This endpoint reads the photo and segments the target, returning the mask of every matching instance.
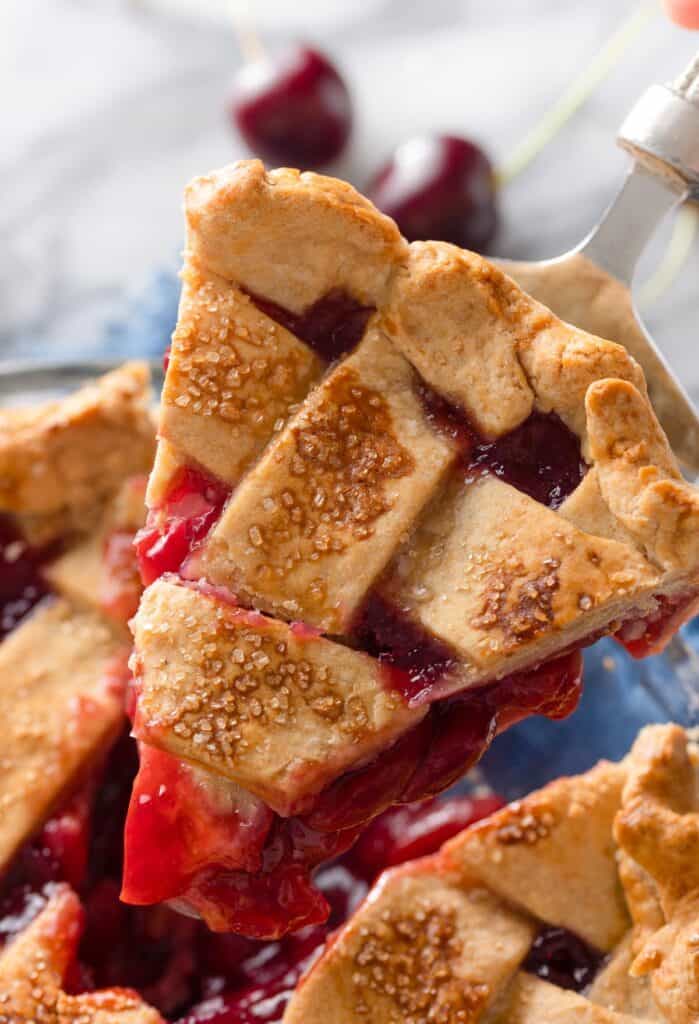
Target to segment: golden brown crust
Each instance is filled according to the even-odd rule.
[[[595,978],[585,995],[591,1002],[608,1008],[618,1013],[629,1014],[644,1021],[664,1022],[665,1018],[655,1003],[649,977],[634,977],[629,972],[634,957],[633,946],[633,933],[629,932],[614,950]]]
[[[371,896],[327,949],[316,967],[299,987],[284,1017],[285,1024],[354,1024],[365,1019],[377,1024],[405,1024],[414,1021],[426,1024],[477,1022],[526,954],[536,927],[527,917],[511,910],[486,890],[475,885],[467,889],[444,873],[436,872],[430,859],[385,874]]]
[[[488,437],[501,435],[519,425],[533,411],[534,395],[518,358],[517,343],[537,328],[549,315],[546,310],[539,313],[519,289],[491,264],[477,255],[445,243],[412,243],[408,260],[397,272],[387,318],[395,332],[396,343],[427,383],[438,392],[465,409],[476,426]]]
[[[653,919],[645,912],[635,919],[634,959],[629,972],[636,977],[650,975],[652,992],[656,1003],[670,1024],[689,1024],[699,1017],[699,834],[699,788],[697,751],[679,726],[649,726],[640,733],[628,760],[628,776],[623,795],[623,804],[615,823],[616,838],[625,855],[645,873],[647,889],[655,892],[662,916],[656,911]]]
[[[504,261],[503,268],[525,291],[549,308],[563,320],[599,337],[611,339],[624,347],[643,369],[652,403],[679,458],[694,467],[699,449],[699,431],[684,412],[685,400],[678,395],[677,385],[660,358],[650,350],[642,329],[634,313],[631,293],[627,287],[604,271],[579,252],[562,260],[523,263]]]
[[[451,645],[462,661],[454,677],[454,687],[490,679],[552,656],[561,647],[576,643],[622,619],[633,600],[637,615],[654,610],[660,576],[639,553],[621,541],[590,535],[492,475],[467,485],[455,480],[439,494],[404,547],[400,549],[382,589],[386,597],[433,634]]]
[[[174,473],[191,462],[236,485],[220,519],[181,570],[186,579],[227,587],[241,603],[286,621],[301,620],[350,643],[364,600],[376,589],[414,623],[450,646],[455,661],[441,695],[536,665],[595,635],[656,614],[660,598],[684,596],[699,584],[699,498],[682,480],[649,404],[642,372],[625,348],[565,323],[480,256],[438,242],[406,244],[393,224],[347,184],[285,169],[267,173],[259,161],[243,161],[192,182],[185,197],[188,234],[182,303],[165,386],[156,468],[149,484],[150,507],[161,510]],[[468,473],[439,420],[429,389],[462,407],[485,436],[497,438],[523,423],[531,412],[557,415],[577,437],[589,468],[582,484],[556,512],[494,476]],[[297,317],[337,288],[373,312],[354,351],[326,369],[303,340],[271,320],[273,302]],[[352,748],[338,730],[327,747],[340,764],[354,763]],[[286,799],[277,780],[272,787],[276,806],[291,806],[299,784],[286,772]],[[307,722],[291,725],[286,740],[295,748],[312,741]],[[261,794],[271,784],[261,765],[241,783]],[[152,701],[166,697],[150,679]],[[219,758],[215,771],[231,772],[231,765]]]
[[[145,364],[129,363],[60,401],[19,413],[0,411],[0,510],[20,516],[34,536],[42,535],[41,525],[47,523],[54,534],[69,531],[88,532],[99,517],[102,506],[127,476],[150,471],[155,447],[154,425],[149,409],[149,376]]]
[[[356,610],[456,456],[452,447],[430,424],[414,389],[414,371],[376,325],[350,357],[329,375],[238,488],[213,531],[186,572],[229,587],[245,603],[287,619],[300,619],[331,634],[344,633]]]
[[[259,311],[241,289],[197,266],[192,259],[185,270],[177,326],[172,338],[167,375],[161,399],[159,436],[187,453],[189,458],[229,484],[237,482],[287,416],[292,405],[302,400],[323,370],[320,361],[306,345]]]
[[[586,405],[591,454],[594,459],[601,491],[611,511],[644,548],[650,558],[667,570],[695,566],[699,557],[699,498],[694,488],[683,481],[667,440],[650,406],[643,396],[628,382],[605,380],[593,384],[587,392]]]
[[[127,648],[96,615],[75,610],[66,601],[59,599],[41,605],[0,644],[0,718],[3,723],[3,746],[0,761],[0,867],[6,865],[22,842],[36,830],[85,764],[104,750],[123,724],[123,688]]]
[[[135,666],[141,692],[136,730],[140,738],[240,783],[283,814],[294,813],[330,780],[389,744],[424,716],[426,708],[411,710],[396,692],[385,686],[380,665],[368,656],[277,620],[224,605],[187,587],[162,579],[148,588],[133,624],[138,655]]]
[[[433,856],[385,873],[354,916],[329,942],[290,1002],[284,1024],[314,1024],[329,1019],[346,1022],[364,1019],[356,1007],[378,1024],[406,1024],[415,1020],[462,1020],[482,1024],[565,1024],[569,1021],[616,1024],[646,1021],[689,1024],[699,1019],[699,923],[697,774],[699,754],[678,726],[654,726],[642,731],[629,757],[619,764],[602,763],[582,776],[558,780],[464,831]],[[526,973],[530,941],[542,929],[554,925],[566,928],[609,954],[587,989],[578,995]],[[455,998],[453,1017],[432,997],[433,1017],[419,1015],[432,979],[420,971],[424,959],[446,980],[441,994],[448,1003],[453,983],[472,1000],[466,1005]],[[423,935],[440,935],[440,948],[425,952]],[[423,913],[421,934],[414,924],[415,915]],[[462,981],[464,959],[471,967]]]
[[[0,955],[0,1024],[23,1024],[30,1021],[36,1024],[163,1024],[159,1013],[145,1004],[136,993],[125,989],[113,989],[76,996],[68,995],[62,991],[63,978],[75,952],[81,929],[81,908],[78,898],[67,885],[51,885],[47,903],[32,923],[5,947]]]
[[[484,1018],[483,1024],[576,1024],[638,1024],[639,1018],[619,1013],[595,1004],[581,995],[558,987],[524,973],[519,973],[492,1014]]]
[[[146,522],[145,498],[146,480],[144,474],[127,479],[104,509],[101,520],[90,534],[80,539],[44,567],[43,574],[52,590],[78,606],[87,608],[107,616],[115,626],[120,625],[125,628],[127,620],[135,612],[142,588],[137,574],[136,555],[129,550],[130,539]],[[109,565],[107,547],[116,534],[122,539],[121,564]]]
[[[610,950],[628,929],[629,920],[617,874],[612,824],[620,803],[625,770],[617,764],[602,763],[583,776],[560,779],[497,813],[482,824],[467,830],[445,845],[444,856],[451,869],[479,881],[509,901],[548,923],[564,927],[576,933],[600,950]]]
[[[193,181],[187,188],[185,205],[188,231],[188,248],[203,267],[231,281],[236,281],[247,290],[298,313],[335,288],[343,288],[364,305],[382,305],[389,278],[396,263],[405,257],[408,248],[394,224],[347,183],[317,174],[282,168],[267,173],[260,160],[241,161]]]

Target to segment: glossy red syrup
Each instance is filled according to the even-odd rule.
[[[49,589],[41,576],[40,567],[52,555],[56,553],[55,547],[40,549],[32,548],[24,539],[20,531],[9,517],[0,515],[0,639],[12,631],[40,600],[49,593]]]
[[[530,951],[523,965],[523,969],[561,988],[582,992],[593,980],[605,958],[604,954],[592,947],[574,933],[562,928],[551,927],[543,929],[534,940]]]
[[[368,765],[342,776],[323,791],[304,820],[320,831],[353,828],[366,823],[393,804],[422,800],[445,790],[480,759],[497,733],[529,715],[540,714],[553,719],[565,718],[577,707],[582,691],[582,655],[574,650],[535,669],[511,675],[497,682],[432,704],[427,716],[412,730]]]
[[[122,836],[131,787],[138,767],[135,742],[124,734],[90,784],[74,795],[33,840],[22,848],[0,884],[0,944],[26,927],[46,903],[46,885],[66,879],[77,889],[85,908],[84,936],[64,987],[73,993],[117,986],[135,988],[150,1003],[172,1019],[184,1013],[189,1021],[278,1021],[298,978],[320,951],[326,936],[352,913],[384,866],[401,862],[416,853],[432,853],[448,837],[490,812],[498,801],[492,799],[431,802],[421,807],[403,808],[373,823],[369,842],[316,872],[313,883],[330,912],[327,920],[273,942],[257,942],[231,934],[214,934],[201,923],[164,907],[129,907],[119,901],[119,880],[122,869]],[[313,861],[320,840],[322,858],[331,854],[333,839],[315,836],[298,821],[287,831],[275,823],[266,857],[272,863],[287,843],[293,843],[298,859]],[[405,832],[396,815],[408,815],[410,823]],[[161,868],[167,870],[167,859],[161,851]]]
[[[140,766],[133,787],[125,831],[125,858],[122,897],[127,903],[145,904],[156,903],[179,897],[185,892],[202,869],[214,865],[222,869],[256,872],[261,866],[262,850],[273,820],[273,812],[264,804],[236,786],[232,797],[225,791],[215,794],[220,798],[216,807],[201,778],[202,773],[169,754],[144,744],[140,746]]]
[[[420,394],[429,415],[436,427],[452,439],[461,449],[467,479],[475,479],[482,474],[492,474],[548,507],[556,510],[577,487],[586,473],[587,467],[581,455],[579,439],[556,414],[535,411],[515,429],[494,441],[490,441],[480,435],[463,410],[422,384]]]
[[[493,813],[502,807],[503,803],[498,797],[488,796],[477,798],[462,796],[444,800],[432,799],[420,803],[393,807],[371,822],[346,857],[355,872],[369,883],[373,882],[384,869],[434,853],[442,844],[475,822]]]
[[[254,938],[272,938],[327,919],[329,905],[311,882],[312,869],[344,852],[357,836],[353,831],[325,835],[296,818],[280,819],[262,802],[235,785],[223,783],[161,751],[142,744],[140,768],[133,787],[125,831],[125,857],[122,899],[136,906],[169,901],[178,909],[201,916],[213,931],[232,931]]]
[[[352,634],[361,648],[380,660],[385,667],[394,671],[387,673],[387,685],[400,690],[410,702],[420,703],[429,698],[436,686],[452,668],[458,664],[458,657],[452,649],[400,611],[376,592],[371,592],[367,598],[352,629]]]
[[[671,598],[662,596],[658,598],[658,609],[654,614],[643,620],[632,620],[622,626],[615,637],[634,658],[641,659],[648,656],[661,653],[681,626],[699,612],[699,596],[695,592]]]
[[[178,571],[194,547],[202,541],[219,517],[230,494],[230,489],[226,484],[197,468],[189,466],[180,469],[173,479],[164,506],[150,511],[147,526],[136,535],[135,543],[141,575],[144,584],[148,585],[165,573]]]
[[[364,333],[369,319],[374,310],[359,303],[347,293],[335,288],[300,314],[296,314],[262,297],[249,293],[250,297],[259,310],[288,330],[314,350],[319,357],[330,364],[352,350],[360,341]]]

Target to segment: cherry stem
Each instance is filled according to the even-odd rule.
[[[574,79],[555,104],[550,108],[516,148],[509,158],[496,173],[498,183],[501,187],[519,174],[531,163],[589,98],[596,88],[617,65],[625,52],[640,32],[657,13],[657,3],[644,0],[633,14],[622,23],[583,71]]]
[[[231,6],[231,18],[239,49],[245,63],[254,63],[263,60],[267,55],[267,50],[263,44],[260,36],[253,24],[248,3],[234,2]]]

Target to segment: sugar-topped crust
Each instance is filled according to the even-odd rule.
[[[297,813],[325,784],[351,766],[371,757],[423,717],[426,709],[411,709],[396,692],[385,686],[380,665],[365,654],[330,641],[309,630],[226,605],[191,588],[163,578],[148,588],[135,623],[136,656],[134,665],[141,696],[134,730],[140,738],[240,783],[283,814]]]
[[[160,436],[187,453],[189,458],[226,482],[235,484],[289,414],[290,407],[303,399],[322,372],[322,365],[310,348],[257,309],[248,295],[190,259],[184,271],[178,322],[172,340],[166,379],[161,399]]]
[[[379,593],[414,627],[446,645],[454,657],[440,696],[524,670],[626,622],[650,619],[670,602],[679,605],[699,587],[699,498],[680,472],[650,406],[641,369],[623,347],[565,323],[487,260],[441,242],[406,244],[394,224],[345,183],[310,173],[265,170],[260,161],[242,161],[194,181],[186,192],[187,239],[183,293],[161,405],[158,454],[148,496],[154,521],[167,515],[167,488],[183,465],[207,470],[234,488],[220,518],[182,567],[185,579],[226,588],[240,604],[287,623],[302,621],[353,647],[366,597]],[[463,443],[440,419],[439,401],[458,405],[484,440],[499,439],[535,415],[559,418],[576,437],[587,469],[581,483],[557,510],[547,507],[492,473],[467,472]],[[339,291],[361,306],[367,325],[353,350],[329,365],[293,330],[319,301]],[[169,669],[183,650],[200,659],[185,625],[180,630],[161,608],[162,640],[173,657],[156,670],[146,658],[139,666],[153,719],[158,701],[166,701],[169,716],[184,711],[187,692]],[[357,763],[357,747],[330,721],[321,746],[339,765]],[[301,785],[286,768],[272,785],[274,806],[292,806]],[[288,723],[284,741],[297,751],[312,743],[316,723],[299,718]],[[250,762],[243,784],[260,794],[270,786],[269,771]],[[236,758],[217,756],[214,770],[239,779]],[[189,590],[187,600],[218,600],[210,589],[207,597]],[[142,622],[136,616],[137,649]]]
[[[522,907],[542,921],[568,928],[600,950],[609,951],[629,928],[629,919],[617,873],[612,826],[620,801],[625,774],[622,766],[603,762],[585,776],[560,779],[495,814],[480,825],[467,830],[445,846],[444,855],[447,863],[466,877],[478,879],[503,898]]]
[[[286,1011],[283,1024],[296,1024],[331,1019],[340,1023],[364,1019],[356,1008],[363,997],[364,1014],[376,1024],[412,1024],[412,1020],[478,1022],[482,1024],[563,1024],[573,1020],[595,1024],[627,1024],[644,1021],[689,1024],[699,1019],[697,936],[699,930],[697,752],[681,727],[649,726],[640,735],[629,756],[619,764],[601,763],[584,775],[556,781],[464,831],[433,856],[385,873],[347,924],[329,940],[324,951],[299,986]],[[590,986],[579,995],[529,974],[525,968],[531,940],[543,927],[564,927],[608,955]],[[460,978],[466,949],[471,970],[467,977],[482,997],[466,1006],[455,999],[452,1017],[436,999],[420,1004],[431,980],[419,972],[423,962],[433,966],[445,980],[443,998],[448,998],[453,978]],[[444,937],[438,949],[425,952],[423,935]],[[423,912],[421,933],[412,923]],[[466,984],[460,991],[474,993]]]
[[[284,1017],[285,1024],[354,1024],[358,1021],[434,1024],[479,1021],[528,950],[537,925],[529,918],[506,906],[477,884],[466,888],[446,874],[432,873],[430,860],[409,865],[385,874],[374,891],[374,895],[328,947],[319,964],[300,985]]]
[[[23,1024],[30,1021],[36,1024],[163,1024],[160,1014],[143,1002],[135,992],[122,988],[99,991],[77,996],[67,995],[62,989],[64,977],[74,955],[80,935],[82,910],[78,898],[66,884],[48,886],[46,904],[35,919],[0,952],[0,1024]]]
[[[260,160],[241,161],[194,180],[186,190],[187,249],[204,267],[230,281],[236,281],[247,290],[298,313],[335,288],[343,288],[366,305],[382,305],[394,266],[406,257],[408,247],[393,221],[382,215],[349,184],[325,176],[283,168],[267,172]]]
[[[103,504],[128,476],[150,471],[155,448],[155,431],[150,409],[149,373],[144,363],[128,363],[61,400],[26,410],[0,410],[0,512],[17,515],[26,535],[38,540],[72,531],[87,533],[99,518]]]
[[[287,619],[300,619],[331,634],[345,633],[358,607],[456,456],[452,445],[433,431],[414,389],[414,370],[386,337],[380,321],[372,324],[360,346],[326,378],[237,489],[222,517],[188,567],[186,574],[226,586],[248,604]]]
[[[0,868],[7,864],[20,845],[37,829],[83,767],[108,746],[122,726],[127,648],[123,637],[117,637],[96,614],[77,610],[62,598],[43,603],[0,644],[0,719],[3,723],[3,743],[0,758]]]
[[[670,574],[697,581],[696,493],[681,478],[648,403],[642,371],[622,347],[565,324],[482,257],[439,242],[405,244],[392,224],[347,184],[312,174],[283,170],[266,173],[260,161],[244,161],[194,181],[187,191],[188,240],[183,297],[160,418],[166,454],[150,487],[156,504],[178,459],[204,465],[233,483],[272,438],[262,465],[284,460],[291,427],[273,439],[274,428],[317,378],[320,368],[306,345],[253,306],[241,289],[299,313],[337,287],[382,313],[370,321],[365,345],[376,331],[400,351],[421,378],[439,394],[459,404],[488,438],[499,436],[523,422],[532,410],[555,413],[577,434],[596,481],[596,502],[578,502],[574,522],[579,531],[628,544],[631,563],[643,559]],[[282,346],[284,369],[271,385],[276,356],[263,356],[250,409],[245,405],[249,384],[237,380],[236,366],[256,378],[247,340],[260,336]],[[234,544],[225,566],[216,558],[216,576],[245,586],[242,548]],[[387,389],[396,375],[383,367],[360,366],[362,345],[347,361],[359,360],[359,386],[382,376]],[[231,368],[239,393],[211,369],[210,358],[225,362],[235,352]],[[297,602],[287,617],[315,617],[311,598],[306,609]],[[313,392],[298,415],[311,419],[319,401]],[[550,553],[544,537],[531,550],[542,564]],[[219,413],[227,401],[234,413],[228,423]],[[284,558],[274,538],[266,554]],[[431,482],[431,496],[439,501],[439,477]],[[259,594],[260,607],[271,607],[269,598]],[[274,614],[285,614],[274,598]],[[541,507],[529,498],[534,516]],[[286,366],[292,352],[295,369]]]

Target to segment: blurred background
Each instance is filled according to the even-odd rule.
[[[287,44],[303,39],[334,62],[350,92],[353,109],[352,132],[342,154],[325,168],[364,189],[398,144],[425,133],[446,132],[478,143],[503,179],[494,196],[500,223],[487,251],[516,258],[539,258],[563,252],[587,233],[623,179],[626,157],[614,145],[615,130],[645,85],[674,78],[699,46],[699,37],[671,25],[655,2],[544,0],[256,0],[247,5],[219,0],[5,0],[0,4],[0,99],[3,133],[0,168],[4,199],[0,207],[0,359],[162,353],[174,323],[182,236],[181,193],[189,178],[248,154],[231,112],[231,89],[245,58],[263,51],[273,58]],[[672,272],[653,278],[666,257],[674,225],[661,229],[639,272],[643,315],[694,395],[699,398],[698,319],[699,245],[695,217],[674,233]],[[556,104],[566,105],[571,91],[588,98],[562,122],[535,158],[520,160],[523,144]]]

